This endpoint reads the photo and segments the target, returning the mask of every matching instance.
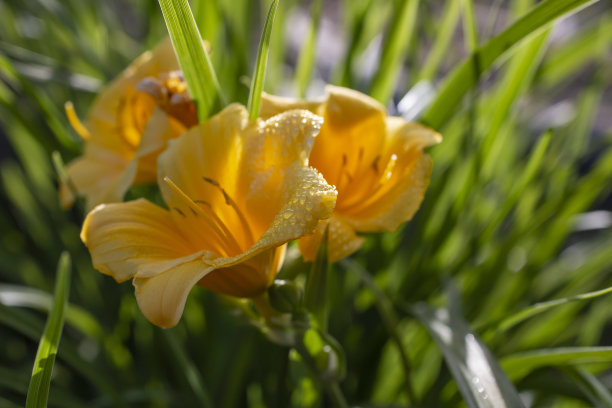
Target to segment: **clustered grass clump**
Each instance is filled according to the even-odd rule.
[[[29,406],[265,406],[564,407],[612,406],[609,295],[612,291],[611,220],[612,139],[605,111],[610,109],[612,10],[606,2],[579,0],[517,0],[506,2],[387,0],[333,2],[160,0],[93,4],[71,0],[61,3],[28,1],[0,4],[0,130],[8,148],[1,150],[0,283],[0,406]],[[330,17],[342,22],[330,27]]]

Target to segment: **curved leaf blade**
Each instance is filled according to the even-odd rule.
[[[162,11],[179,63],[184,75],[190,95],[195,100],[199,121],[203,122],[212,114],[218,100],[225,104],[224,98],[210,59],[206,50],[187,0],[159,0]]]
[[[540,3],[529,12],[501,33],[479,48],[453,70],[444,81],[436,98],[422,118],[423,123],[435,129],[439,128],[449,119],[453,112],[458,107],[466,93],[476,85],[481,75],[500,57],[529,35],[546,27],[556,20],[599,0],[547,0]]]
[[[40,342],[35,361],[26,401],[26,408],[43,408],[47,406],[48,397],[52,371],[58,346],[62,333],[69,290],[71,263],[70,255],[65,251],[61,256],[58,265],[56,282],[55,286],[53,307],[50,313]]]
[[[467,405],[473,408],[524,407],[522,402],[515,388],[490,352],[479,339],[469,329],[468,325],[457,312],[446,309],[433,309],[423,303],[416,305],[411,309],[419,321],[424,325],[440,348],[462,395]]]
[[[603,347],[582,347],[566,348],[560,347],[556,348],[532,350],[527,352],[517,353],[509,356],[500,361],[510,378],[517,379],[540,367],[549,366],[575,365],[595,363],[603,363],[612,364],[612,347]]]
[[[253,120],[257,118],[259,114],[261,102],[261,95],[263,90],[267,65],[271,34],[278,4],[278,0],[274,0],[271,5],[269,10],[262,35],[259,45],[256,63],[250,89],[248,101],[247,105],[250,119]]]

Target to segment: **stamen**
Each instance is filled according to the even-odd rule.
[[[91,139],[91,135],[88,130],[83,124],[78,117],[75,111],[73,103],[71,101],[67,101],[64,106],[67,117],[70,123],[73,128],[82,139],[87,140]]]
[[[177,207],[173,207],[174,210],[181,215],[181,216],[186,217],[183,211]]]
[[[381,156],[379,155],[377,155],[372,164],[372,166],[375,172],[378,173],[379,171],[379,162],[381,158]]]
[[[385,182],[391,177],[394,169],[397,163],[397,156],[396,154],[392,154],[382,175],[379,183],[383,184]]]
[[[200,206],[199,206],[170,179],[164,176],[164,180],[168,185],[187,205],[191,209],[194,214],[202,215],[205,221],[225,244],[233,250],[229,251],[227,255],[241,253],[242,251],[240,247],[232,235],[225,228],[225,234],[218,226]]]
[[[339,191],[341,191],[347,188],[354,181],[354,177],[359,173],[359,167],[363,159],[365,153],[363,145],[362,147],[361,145],[358,151],[357,160],[354,164],[351,170],[348,169],[348,158],[346,154],[342,154],[342,162],[337,187]],[[343,185],[343,176],[346,176],[347,181],[347,185]]]
[[[194,200],[194,203],[201,204],[205,206],[206,210],[208,210],[208,214],[213,220],[223,231],[226,235],[231,236],[232,236],[231,232],[229,230],[220,218],[216,215],[212,209],[212,205],[208,202],[203,200]]]
[[[357,196],[350,200],[343,202],[343,210],[353,210],[358,207],[363,208],[379,198],[381,192],[387,184],[387,182],[392,176],[397,163],[398,159],[396,154],[392,154],[382,173],[378,178],[371,186],[367,186],[363,191],[367,191],[367,197]],[[378,176],[380,156],[377,156],[372,165]]]
[[[119,102],[116,115],[118,128],[117,130],[122,140],[128,144],[133,149],[137,148],[140,141],[141,134],[137,127],[137,116],[138,112],[133,112],[134,105],[128,100],[128,96],[121,98]]]
[[[251,243],[255,242],[255,238],[246,219],[246,218],[238,206],[235,202],[220,185],[217,181],[203,176],[203,180],[216,187],[220,190],[224,197],[226,204],[232,207],[236,213],[246,234],[247,234]]]

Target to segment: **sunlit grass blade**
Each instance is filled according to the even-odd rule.
[[[298,94],[299,97],[305,97],[307,88],[312,75],[312,71],[316,63],[315,53],[316,51],[316,42],[322,4],[323,0],[314,0],[311,6],[311,15],[309,31],[301,50],[298,60],[295,76]]]
[[[456,0],[448,0],[446,3],[445,11],[437,30],[437,35],[434,43],[430,51],[419,75],[419,80],[426,80],[430,81],[434,79],[443,58],[448,51],[451,41],[459,20],[461,8],[461,2]]]
[[[317,327],[323,332],[327,332],[327,326],[328,308],[327,303],[328,291],[327,276],[329,268],[328,257],[328,229],[326,228],[323,238],[317,252],[316,258],[313,263],[309,272],[306,284],[304,298],[304,304],[306,308],[313,316]]]
[[[370,37],[375,32],[379,31],[376,23],[386,15],[385,7],[391,3],[381,4],[375,0],[367,0],[360,2],[346,0],[344,9],[349,33],[346,53],[332,78],[331,82],[337,85],[347,87],[355,86],[355,80],[353,76],[354,63]],[[371,12],[375,9],[376,13]]]
[[[496,331],[505,331],[531,317],[544,312],[552,308],[572,302],[589,300],[612,293],[612,286],[604,289],[569,297],[538,303],[535,304],[521,311],[502,320],[497,326]]]
[[[518,20],[505,30],[480,47],[460,64],[446,77],[436,98],[422,118],[422,122],[436,129],[444,125],[458,107],[465,94],[476,85],[481,75],[501,56],[511,49],[516,44],[531,34],[547,26],[559,18],[567,15],[597,0],[547,0],[540,3],[529,12]]]
[[[468,325],[459,314],[457,307],[453,305],[450,309],[432,309],[427,304],[421,303],[414,306],[411,310],[430,333],[442,351],[455,381],[467,405],[472,408],[495,407],[505,407],[512,408],[524,406],[515,388],[490,352],[478,338],[469,329]]]
[[[48,126],[55,134],[58,141],[65,147],[69,148],[74,146],[74,141],[69,132],[63,118],[63,113],[58,108],[58,104],[52,101],[47,94],[43,92],[26,79],[19,74],[9,59],[0,54],[0,74],[2,74],[16,84],[22,87],[26,94],[36,102],[41,112],[44,116]],[[22,114],[14,108],[13,104],[8,104],[9,110],[14,110],[14,116],[18,117]],[[29,122],[25,120],[24,125],[27,125]]]
[[[17,307],[28,307],[49,312],[53,309],[54,299],[50,294],[34,288],[22,286],[4,284],[0,284],[0,303],[6,306]],[[103,337],[103,329],[94,317],[87,311],[75,305],[67,304],[65,312],[65,323],[72,326],[80,331],[88,337],[100,339]]]
[[[14,217],[17,221],[30,235],[36,245],[40,248],[47,251],[52,251],[56,246],[56,242],[55,231],[49,229],[45,227],[48,222],[41,204],[33,193],[28,187],[28,180],[21,167],[14,162],[7,161],[0,165],[0,183],[6,196],[15,207]]]
[[[160,4],[177,57],[185,78],[189,92],[195,102],[200,122],[204,121],[213,113],[219,100],[225,106],[225,100],[212,65],[199,32],[187,0],[158,0]]]
[[[612,365],[612,347],[574,347],[576,348],[556,347],[558,348],[541,349],[518,353],[506,357],[501,360],[501,364],[511,379],[518,379],[538,368],[548,366],[578,365],[596,363],[604,363],[607,365]]]
[[[517,100],[527,87],[531,81],[542,55],[551,30],[547,30],[531,39],[513,56],[507,71],[502,81],[500,82],[495,100],[491,104],[494,108],[480,152],[483,161],[484,173],[490,175],[493,164],[500,156],[503,143],[495,143],[495,139],[498,135],[503,125],[511,115],[511,111]],[[494,146],[498,148],[492,151]]]
[[[540,170],[544,162],[544,158],[549,146],[552,135],[552,131],[548,131],[539,139],[528,160],[525,167],[514,184],[510,187],[507,198],[495,214],[493,219],[489,222],[480,235],[479,242],[483,245],[490,239],[492,235],[499,227],[503,221],[517,204]]]
[[[285,33],[287,29],[288,19],[288,15],[294,3],[285,1],[278,5],[270,39],[269,51],[268,72],[264,86],[264,90],[270,93],[275,93],[281,83],[285,82],[285,66],[284,62],[287,55],[287,50],[285,46]]]
[[[273,0],[268,13],[259,45],[256,63],[251,83],[247,107],[249,113],[249,117],[252,121],[257,118],[259,114],[261,102],[261,96],[264,85],[268,58],[268,54],[272,29],[279,0]]]
[[[473,53],[477,49],[478,45],[478,29],[475,16],[474,9],[473,0],[462,0],[463,16],[463,25],[465,36],[465,47],[468,53]]]
[[[69,291],[71,264],[70,256],[66,251],[61,256],[58,264],[53,307],[49,315],[39,346],[34,363],[34,366],[26,400],[26,408],[31,408],[46,407],[54,362],[63,328],[65,316],[65,312]]]
[[[65,168],[65,165],[62,159],[61,155],[58,151],[54,151],[51,156],[53,165],[57,175],[60,182],[64,183],[68,188],[73,196],[78,198],[79,194],[77,189],[72,182]]]
[[[395,90],[398,77],[414,32],[417,19],[419,4],[420,0],[406,0],[399,3],[395,11],[393,21],[386,37],[385,43],[383,47],[379,68],[372,82],[370,90],[370,95],[384,104],[388,103]]]
[[[536,80],[540,80],[546,85],[553,85],[574,74],[584,67],[586,62],[598,59],[608,50],[612,47],[612,16],[609,12],[599,23],[586,28],[570,38],[566,43],[552,50],[544,60],[536,75]]]

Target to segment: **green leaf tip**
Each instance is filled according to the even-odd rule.
[[[227,104],[224,97],[215,73],[187,0],[159,0],[160,5],[166,25],[190,94],[195,102],[200,123],[206,120],[218,107],[219,102],[223,105]]]
[[[273,0],[268,12],[262,35],[260,40],[256,62],[251,84],[247,106],[248,107],[249,117],[252,120],[257,118],[259,114],[261,103],[261,96],[264,84],[267,65],[271,34],[275,16],[278,6],[279,0]]]

